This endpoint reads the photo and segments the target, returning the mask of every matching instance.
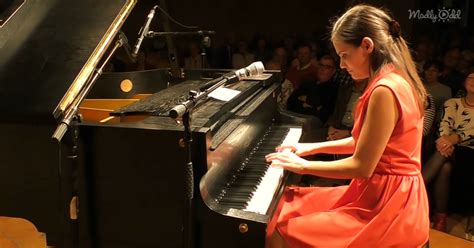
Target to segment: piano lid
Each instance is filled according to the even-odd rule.
[[[67,109],[94,70],[109,46],[115,40],[115,36],[136,3],[137,0],[10,0],[11,6],[2,6],[0,15],[4,20],[0,26],[0,122],[24,122],[53,121],[53,111],[57,116]]]

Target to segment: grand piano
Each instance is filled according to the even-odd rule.
[[[188,151],[182,121],[169,118],[169,111],[187,99],[190,91],[202,91],[212,80],[232,72],[225,70],[185,70],[185,77],[176,83],[169,76],[168,69],[139,72],[103,74],[80,103],[77,109],[77,119],[70,123],[66,133],[59,143],[50,139],[59,123],[71,107],[114,42],[120,28],[136,2],[132,0],[112,1],[24,0],[14,16],[1,27],[0,66],[0,94],[2,98],[0,121],[1,142],[0,173],[0,214],[25,218],[33,222],[41,232],[46,233],[48,244],[63,247],[263,247],[266,226],[274,211],[287,177],[284,171],[270,167],[264,162],[264,155],[272,151],[279,144],[298,141],[301,130],[296,123],[282,120],[276,108],[276,97],[281,79],[278,71],[266,72],[265,77],[251,78],[224,86],[240,92],[228,102],[209,97],[199,102],[191,113],[191,143]],[[186,153],[191,152],[192,168],[188,163]]]

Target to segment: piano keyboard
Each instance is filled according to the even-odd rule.
[[[274,151],[275,147],[282,144],[288,144],[298,142],[301,135],[301,128],[278,127],[273,126],[264,134],[261,140],[257,143],[248,156],[241,164],[240,168],[235,172],[230,181],[222,191],[218,200],[221,205],[231,208],[240,209],[245,211],[266,214],[275,194],[281,183],[284,173],[284,169],[269,166],[265,160],[265,155]]]

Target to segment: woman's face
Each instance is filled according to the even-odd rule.
[[[431,66],[424,71],[426,81],[431,83],[433,82],[437,82],[438,80],[439,75],[439,71],[436,66]]]
[[[355,46],[351,44],[337,40],[333,40],[333,42],[336,52],[340,58],[340,66],[342,69],[346,69],[351,76],[355,80],[360,80],[368,78],[370,75],[370,59],[369,61],[371,51],[364,42],[359,46]]]
[[[468,94],[474,94],[474,73],[470,73],[466,79],[465,82],[465,87]]]

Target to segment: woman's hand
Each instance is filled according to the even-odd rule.
[[[284,145],[277,147],[276,150],[278,152],[289,151],[294,153],[299,156],[306,156],[311,155],[317,153],[316,148],[317,150],[317,143],[295,143],[297,144]]]
[[[309,161],[306,160],[300,157],[294,153],[290,151],[286,150],[288,151],[285,151],[273,153],[266,155],[266,161],[272,164],[271,165],[271,166],[280,167],[286,170],[294,172],[294,173],[303,174],[307,169]]]
[[[450,138],[448,138],[450,137],[445,135],[443,136],[442,136],[435,141],[437,150],[439,151],[442,156],[447,157],[451,156],[454,150],[454,144]]]

